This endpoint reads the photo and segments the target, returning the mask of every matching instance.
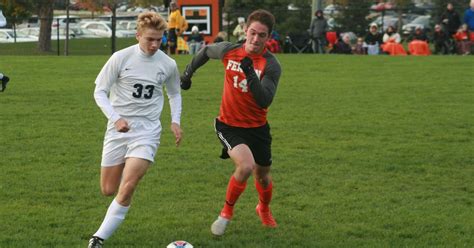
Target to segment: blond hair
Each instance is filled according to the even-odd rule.
[[[144,12],[139,15],[137,21],[137,32],[141,32],[143,29],[147,28],[151,28],[160,31],[166,30],[168,25],[166,21],[159,14],[155,12]]]

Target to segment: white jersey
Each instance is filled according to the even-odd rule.
[[[163,108],[164,100],[163,87],[165,85],[171,108],[171,118],[174,123],[180,124],[181,108],[181,99],[178,68],[175,61],[160,50],[151,56],[144,53],[140,48],[138,43],[113,54],[104,66],[97,77],[95,82],[96,86],[94,93],[94,97],[98,105],[109,120],[109,123],[115,123],[118,119],[122,117],[126,119],[136,117],[161,125],[159,119]]]

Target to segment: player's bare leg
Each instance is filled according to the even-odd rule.
[[[245,189],[247,181],[255,167],[255,162],[252,154],[248,146],[244,144],[236,145],[232,150],[227,151],[234,163],[236,168],[234,172],[229,181],[226,194],[226,201],[222,210],[217,220],[212,224],[211,228],[211,232],[215,235],[219,236],[224,234],[225,230],[231,219],[233,215],[233,211],[234,205],[239,197]]]
[[[123,169],[125,164],[121,164],[119,165],[106,167],[102,167],[101,170],[101,178],[100,183],[101,187],[101,191],[103,195],[108,196],[114,195],[117,191],[121,181]]]
[[[89,243],[89,247],[101,247],[103,240],[109,238],[120,225],[125,218],[131,202],[133,194],[139,182],[146,172],[150,165],[150,162],[146,160],[138,158],[128,158],[126,161],[125,166],[122,167],[123,169],[117,195],[110,205],[105,217],[98,231],[94,234]],[[109,180],[110,188],[114,190],[113,180]],[[115,178],[112,173],[108,173],[105,177],[110,176],[111,178]],[[116,172],[115,176],[118,174],[119,168]],[[100,245],[96,244],[100,243]]]

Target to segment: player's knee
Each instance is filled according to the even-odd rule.
[[[253,163],[240,163],[239,165],[238,163],[238,168],[237,170],[242,177],[247,177],[251,175],[253,170],[254,170],[255,166],[255,164]]]
[[[115,194],[116,192],[116,188],[105,186],[106,187],[101,187],[101,193],[105,196],[111,196]]]

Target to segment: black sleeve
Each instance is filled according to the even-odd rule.
[[[254,98],[259,106],[263,108],[268,108],[272,102],[275,95],[281,73],[281,67],[277,59],[272,55],[267,58],[267,62],[266,66],[264,70],[264,75],[261,81],[259,79],[257,75],[254,70],[248,75],[246,75],[250,90],[252,93]]]

